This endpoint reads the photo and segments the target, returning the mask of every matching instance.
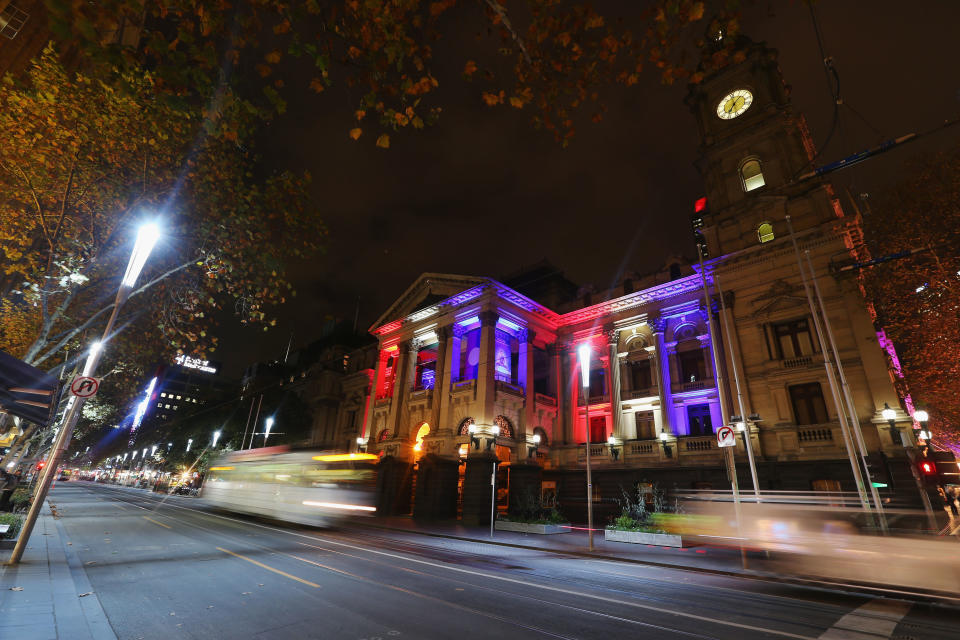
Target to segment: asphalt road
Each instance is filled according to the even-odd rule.
[[[717,638],[744,640],[772,638],[874,640],[960,638],[960,614],[956,609],[788,585],[468,542],[349,527],[319,531],[211,511],[196,499],[164,496],[103,485],[73,482],[58,484],[50,499],[118,638],[278,639],[305,638],[372,640],[437,638],[462,640],[495,638],[628,639]]]

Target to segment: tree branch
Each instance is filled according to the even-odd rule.
[[[509,32],[522,53],[527,63],[532,64],[531,58],[523,42],[518,33],[514,30],[507,14],[506,8],[497,0],[484,0],[488,7],[496,13],[500,18],[502,24]]]

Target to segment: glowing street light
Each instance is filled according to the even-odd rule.
[[[82,374],[85,378],[89,376],[93,373],[93,370],[97,363],[99,353],[102,348],[102,342],[98,340],[91,344],[88,350],[88,354]]]
[[[189,452],[192,445],[193,439],[191,438],[189,438],[187,443],[186,452]]]
[[[274,418],[271,416],[266,418],[265,422],[264,443],[264,447],[266,447],[267,441],[269,437],[272,427],[274,423]]]
[[[582,343],[577,350],[581,373],[582,388],[585,401],[586,445],[586,461],[588,517],[588,530],[589,550],[594,551],[593,528],[593,510],[591,452],[591,440],[589,410],[590,363],[592,352],[590,343]]]
[[[216,430],[213,435],[212,447],[215,448],[219,439],[221,435],[221,430]]]
[[[130,289],[134,286],[154,246],[160,237],[160,229],[156,223],[151,222],[143,225],[139,228],[135,245],[120,286]]]

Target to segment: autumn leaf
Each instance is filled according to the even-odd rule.
[[[390,145],[390,138],[388,134],[382,134],[377,138],[376,145],[377,147],[387,149]]]
[[[279,50],[273,50],[265,55],[265,59],[268,63],[272,64],[276,64],[280,62],[282,55]]]
[[[704,12],[704,2],[695,2],[690,8],[688,13],[688,17],[691,22],[699,20],[703,18]]]
[[[473,75],[478,69],[477,64],[472,60],[468,60],[465,64],[463,72],[463,76],[469,77]]]
[[[363,110],[356,110],[354,114],[357,121],[362,120],[365,116],[367,111]]]
[[[523,98],[516,96],[511,96],[509,99],[510,105],[518,109],[522,108],[525,104],[525,100]]]
[[[503,102],[504,97],[504,93],[502,90],[499,94],[495,94],[487,92],[482,92],[482,98],[485,103],[489,106],[494,106]]]
[[[362,129],[358,127],[359,128],[354,128],[350,130],[349,135],[353,140],[358,140],[359,138],[362,134]]]
[[[321,78],[313,78],[308,86],[317,93],[322,93],[325,89],[325,84]]]

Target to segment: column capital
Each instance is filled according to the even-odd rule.
[[[439,327],[436,331],[438,338],[441,343],[449,339],[454,333],[454,327],[457,325],[447,325]]]
[[[458,323],[450,326],[451,328],[453,337],[458,338],[462,338],[468,330],[462,325]]]
[[[650,326],[655,334],[663,334],[665,333],[667,321],[666,318],[656,317],[647,321]]]
[[[499,315],[493,311],[483,311],[478,313],[478,317],[481,327],[495,326],[499,319]]]
[[[608,345],[614,347],[619,344],[620,334],[620,330],[611,327],[610,328],[604,327]]]
[[[549,355],[554,357],[559,356],[563,353],[564,347],[560,342],[555,342],[550,344],[546,345],[546,350]]]
[[[423,345],[423,341],[419,339],[412,339],[402,344],[410,354],[417,354]]]
[[[698,312],[701,318],[705,323],[709,322],[710,316],[710,312],[705,306],[702,302],[698,307]]]
[[[528,328],[523,328],[518,331],[517,336],[519,342],[524,343],[532,344],[536,336],[536,332]]]

